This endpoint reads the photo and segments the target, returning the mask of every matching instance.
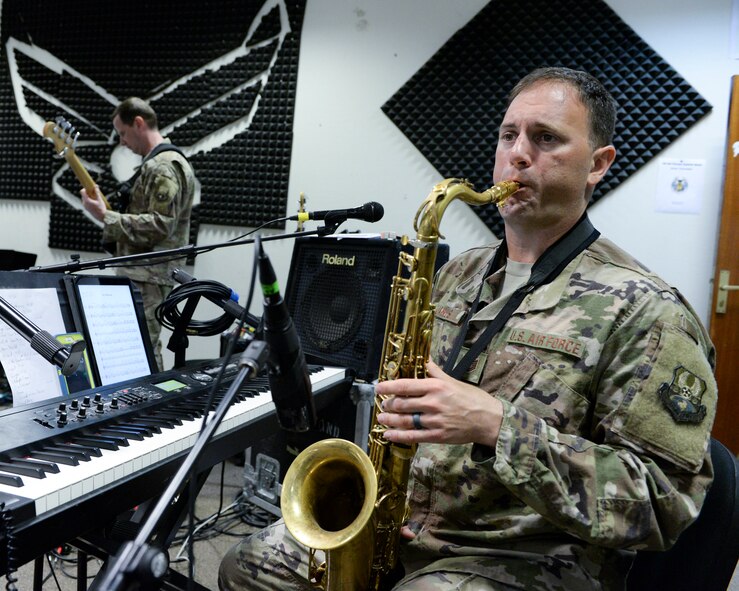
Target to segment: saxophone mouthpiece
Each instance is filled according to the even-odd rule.
[[[491,201],[493,203],[499,208],[503,207],[508,197],[514,193],[519,189],[520,185],[517,181],[510,181],[502,181],[497,183],[487,191],[490,195]]]

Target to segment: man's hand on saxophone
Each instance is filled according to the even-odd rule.
[[[452,378],[431,360],[427,364],[427,379],[399,379],[380,382],[376,386],[376,394],[389,397],[382,403],[383,412],[376,417],[380,423],[388,427],[384,434],[385,438],[394,443],[451,443],[455,444],[476,443],[495,448],[502,419],[503,406],[500,401],[478,387]]]

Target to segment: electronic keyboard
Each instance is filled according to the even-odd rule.
[[[230,362],[224,367],[222,359],[179,370],[172,370],[0,412],[0,499],[4,514],[1,526],[10,527],[10,536],[0,535],[0,574],[6,571],[6,545],[12,545],[12,561],[16,567],[94,528],[101,527],[120,513],[164,491],[168,481],[194,444],[202,426],[207,400],[220,373],[221,380],[211,412],[240,370],[236,361]],[[255,444],[279,429],[266,374],[244,383],[216,432],[196,464],[197,471],[201,472]],[[311,384],[317,409],[324,408],[348,392],[352,382],[347,369],[309,366]]]

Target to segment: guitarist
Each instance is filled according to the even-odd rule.
[[[196,185],[194,170],[184,154],[175,146],[166,142],[159,130],[157,115],[148,102],[132,96],[119,104],[114,111],[112,121],[121,145],[144,158],[134,177],[126,185],[130,186],[130,201],[123,212],[108,209],[99,188],[95,186],[95,195],[90,196],[84,188],[81,192],[83,207],[103,223],[103,242],[115,242],[117,255],[121,256],[179,247],[188,244],[191,213]],[[118,274],[129,277],[142,293],[147,324],[159,369],[163,370],[160,336],[161,326],[155,317],[155,310],[175,284],[170,271],[183,263],[179,260],[154,263],[139,263],[119,268]]]

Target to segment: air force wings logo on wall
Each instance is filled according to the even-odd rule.
[[[295,29],[302,23],[303,6],[287,8],[286,0],[266,0],[247,24],[243,42],[184,75],[169,78],[146,92],[130,92],[148,100],[159,116],[162,134],[181,148],[193,164],[200,183],[199,221],[232,225],[256,225],[279,216],[286,208],[298,42]],[[117,144],[110,117],[114,107],[128,95],[115,94],[94,79],[101,66],[91,56],[89,68],[72,67],[57,53],[10,35],[4,45],[14,100],[22,122],[41,137],[46,123],[60,115],[72,124],[79,134],[74,144],[75,154],[106,195],[114,194],[119,184],[131,177],[141,158]],[[99,223],[83,209],[79,195],[80,186],[64,160],[57,161],[52,174],[52,210],[49,246],[99,250]],[[272,170],[265,158],[268,143],[278,166]],[[69,220],[92,228],[92,232],[74,232]],[[74,234],[89,234],[92,240],[74,241]],[[38,150],[54,151],[49,144],[39,142]],[[255,197],[264,207],[250,207]],[[282,195],[275,191],[276,185],[285,188]],[[280,147],[286,155],[274,151]]]

